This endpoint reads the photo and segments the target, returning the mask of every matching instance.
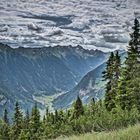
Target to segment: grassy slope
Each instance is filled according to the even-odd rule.
[[[56,140],[140,140],[140,124],[137,125],[128,127],[128,128],[121,130],[117,131],[107,132],[95,133],[82,135],[78,136],[74,136],[66,138],[59,138]]]

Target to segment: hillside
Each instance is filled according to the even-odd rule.
[[[54,100],[54,106],[56,109],[61,108],[65,108],[70,107],[74,100],[75,101],[77,97],[77,96],[81,96],[80,97],[84,103],[86,103],[93,98],[97,101],[100,99],[102,99],[104,96],[104,90],[105,82],[102,81],[102,73],[105,69],[105,63],[103,63],[91,71],[87,73],[73,89],[66,93],[60,96]]]
[[[140,138],[140,124],[138,124],[134,126],[130,126],[127,128],[118,130],[118,131],[107,132],[95,133],[94,132],[92,133],[87,134],[78,136],[67,137],[55,139],[58,140],[139,140]]]

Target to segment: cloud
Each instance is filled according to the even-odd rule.
[[[87,49],[99,49],[104,51],[108,51],[116,49],[126,45],[129,39],[129,34],[132,24],[133,24],[134,14],[138,17],[140,16],[140,0],[125,0],[114,1],[102,0],[80,0],[76,1],[72,0],[52,0],[42,0],[37,2],[36,0],[22,0],[24,1],[14,0],[11,1],[7,0],[1,0],[0,5],[1,3],[0,14],[0,27],[4,27],[0,33],[0,41],[8,43],[15,47],[22,45],[25,47],[35,47],[61,45],[74,45],[72,46],[80,45]]]

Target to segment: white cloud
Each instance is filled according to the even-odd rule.
[[[66,45],[81,45],[87,49],[99,49],[105,51],[111,51],[109,50],[120,48],[125,45],[129,39],[129,33],[131,25],[133,24],[134,14],[138,17],[140,17],[140,7],[139,0],[76,0],[78,1],[72,0],[0,0],[0,28],[3,29],[8,26],[7,30],[0,30],[0,41],[12,44],[13,47],[21,45],[25,47],[39,47],[43,46]]]

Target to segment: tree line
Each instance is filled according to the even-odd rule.
[[[122,67],[121,63],[121,59],[117,51],[116,55],[112,52],[107,63],[106,71],[103,72],[104,79],[107,81],[106,87],[105,104],[106,108],[110,111],[114,108],[118,106],[120,106],[123,110],[125,109],[130,110],[134,107],[136,107],[139,111],[140,109],[140,34],[139,32],[140,28],[138,19],[135,19],[134,23],[134,27],[132,27],[133,31],[130,35],[131,39],[128,46],[127,56],[123,65]]]
[[[111,53],[107,62],[105,71],[103,73],[103,79],[106,81],[105,96],[104,100],[100,100],[95,102],[94,97],[87,105],[83,105],[82,101],[78,95],[77,99],[69,109],[65,110],[57,110],[53,113],[47,108],[43,119],[41,119],[40,113],[36,103],[30,112],[27,110],[25,114],[22,113],[20,106],[18,102],[16,102],[15,107],[12,123],[9,123],[8,112],[5,108],[5,110],[0,125],[0,140],[43,140],[52,139],[56,138],[60,136],[67,136],[81,134],[94,131],[100,132],[101,131],[112,130],[132,125],[140,121],[140,34],[139,32],[140,28],[138,19],[135,19],[134,22],[133,31],[130,35],[131,39],[128,45],[127,55],[125,59],[124,63],[122,63],[121,57],[118,51]]]

